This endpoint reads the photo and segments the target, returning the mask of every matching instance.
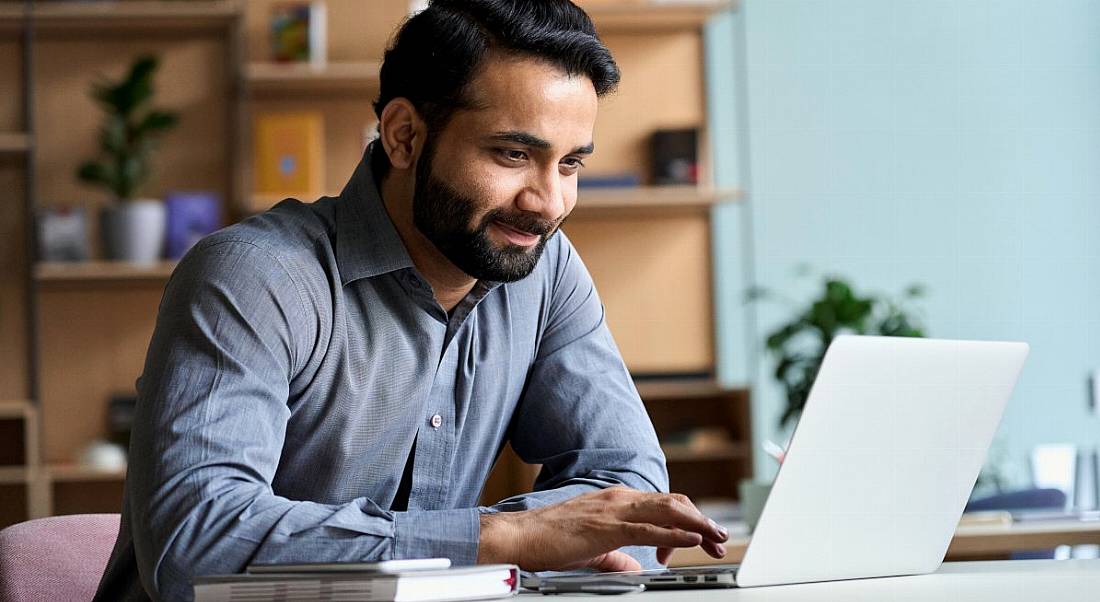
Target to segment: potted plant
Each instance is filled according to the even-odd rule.
[[[924,337],[924,329],[909,302],[924,295],[924,287],[916,284],[907,287],[899,299],[876,295],[858,295],[847,281],[834,275],[823,278],[823,285],[819,295],[804,306],[796,306],[794,318],[769,334],[766,339],[766,349],[777,361],[773,376],[785,390],[787,405],[778,422],[781,428],[799,417],[828,347],[834,338],[841,334],[856,334],[911,337]],[[749,300],[774,299],[774,294],[762,288],[755,288],[749,291]]]
[[[105,117],[99,136],[100,155],[97,159],[85,162],[78,168],[77,175],[81,181],[108,189],[116,202],[104,208],[101,217],[101,227],[107,256],[112,259],[152,263],[160,258],[164,242],[165,222],[165,208],[160,200],[140,198],[138,193],[151,174],[151,156],[159,136],[176,125],[179,116],[175,113],[150,107],[153,94],[153,76],[159,63],[155,56],[142,56],[135,61],[126,76],[119,82],[102,81],[93,85],[91,95],[104,111]]]

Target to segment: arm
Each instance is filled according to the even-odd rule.
[[[139,387],[139,399],[131,445],[127,509],[132,519],[134,546],[143,587],[156,598],[189,599],[191,580],[195,575],[238,572],[251,562],[318,562],[444,556],[460,565],[476,561],[479,526],[479,509],[390,513],[363,497],[338,506],[292,500],[274,494],[271,484],[281,455],[293,377],[309,360],[319,335],[318,315],[283,264],[276,258],[249,243],[232,241],[203,246],[182,262],[167,287]]]
[[[556,272],[545,327],[525,391],[510,427],[510,443],[524,461],[543,465],[533,493],[512,497],[493,506],[491,510],[521,513],[482,517],[482,560],[513,557],[530,570],[592,566],[606,570],[654,568],[667,561],[670,549],[658,550],[655,558],[653,547],[633,547],[625,550],[639,562],[608,551],[620,546],[639,545],[669,547],[703,545],[717,557],[726,536],[700,514],[685,496],[667,495],[669,489],[664,457],[651,423],[606,324],[604,311],[590,276],[566,238],[560,235]],[[508,550],[508,542],[527,540],[544,529],[552,533],[560,558],[525,558],[520,550]]]

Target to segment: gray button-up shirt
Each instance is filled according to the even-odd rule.
[[[605,323],[603,309],[587,270],[564,234],[553,235],[532,275],[512,284],[480,282],[449,315],[435,302],[429,283],[416,271],[381,201],[365,158],[340,196],[306,204],[291,200],[204,239],[180,264],[167,284],[138,391],[121,531],[98,594],[101,599],[190,599],[193,576],[239,572],[249,563],[361,561],[446,556],[459,565],[476,563],[480,513],[533,508],[616,484],[651,491],[667,491],[667,471],[654,431]],[[477,505],[486,478],[505,441],[527,462],[543,464],[533,492],[486,508]],[[408,459],[412,458],[406,510],[392,510]],[[654,566],[652,549],[633,549],[644,565]]]

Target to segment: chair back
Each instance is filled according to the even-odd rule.
[[[99,582],[110,556],[119,528],[120,514],[88,514],[50,517],[16,524],[0,531],[0,600],[12,602],[90,600],[94,597]]]

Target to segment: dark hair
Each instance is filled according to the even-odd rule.
[[[425,10],[409,18],[398,31],[384,56],[380,76],[380,95],[373,105],[379,119],[386,105],[395,98],[404,97],[413,104],[427,123],[430,135],[443,129],[455,111],[473,106],[466,88],[491,51],[542,59],[561,68],[570,75],[583,75],[590,79],[599,97],[615,89],[619,81],[619,71],[608,49],[600,40],[588,15],[568,0],[433,0]],[[382,145],[374,142],[371,149],[371,162],[376,178],[382,178],[391,166]]]

